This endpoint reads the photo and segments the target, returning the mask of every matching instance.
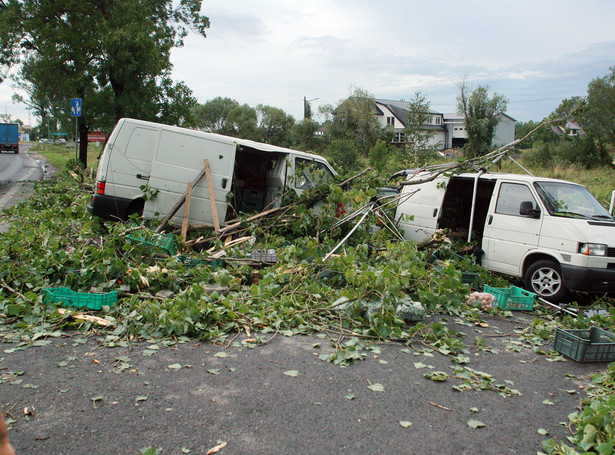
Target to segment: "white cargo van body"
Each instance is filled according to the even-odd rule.
[[[441,177],[429,182],[404,187],[403,192],[419,191],[398,206],[397,215],[406,239],[419,241],[429,237],[438,229],[447,228],[451,235],[474,241],[480,245],[480,262],[485,269],[524,279],[527,289],[553,301],[561,300],[568,289],[600,293],[615,292],[615,220],[593,197],[583,186],[560,180],[513,174],[463,174],[451,177]],[[429,174],[416,174],[412,179],[427,179]]]
[[[102,154],[97,173],[96,190],[88,209],[92,214],[111,219],[125,219],[132,213],[142,214],[144,218],[164,217],[185,193],[189,182],[193,182],[203,169],[205,158],[209,163],[218,219],[223,223],[230,208],[234,212],[259,211],[268,206],[274,206],[281,193],[290,190],[300,192],[317,184],[316,177],[332,177],[335,173],[324,157],[252,141],[132,119],[121,119],[114,129]],[[213,219],[207,181],[203,176],[192,190],[189,218],[190,225],[213,225]],[[170,220],[175,224],[181,224],[183,213],[182,209]],[[156,193],[154,197],[147,197],[148,193]],[[228,200],[232,191],[232,202]]]

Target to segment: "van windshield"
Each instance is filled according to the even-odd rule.
[[[612,221],[614,221],[613,217],[607,211],[593,196],[584,186],[561,182],[536,182],[535,186],[541,198],[550,214],[556,216]]]

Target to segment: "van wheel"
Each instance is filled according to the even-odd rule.
[[[559,264],[551,260],[539,260],[530,266],[527,270],[524,277],[524,281],[527,289],[545,299],[551,302],[558,302],[566,295],[567,290],[564,284],[563,278]]]

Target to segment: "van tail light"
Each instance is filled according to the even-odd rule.
[[[102,181],[97,181],[96,184],[96,194],[103,195],[105,194],[105,190],[106,182]]]

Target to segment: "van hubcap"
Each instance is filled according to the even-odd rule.
[[[551,268],[543,268],[536,270],[531,279],[532,288],[539,294],[543,296],[551,296],[555,294],[560,290],[562,283],[559,273]]]

